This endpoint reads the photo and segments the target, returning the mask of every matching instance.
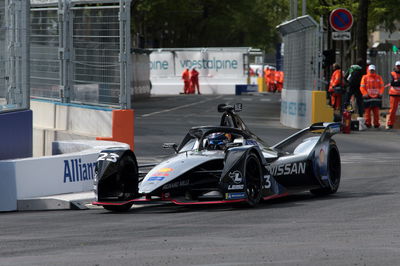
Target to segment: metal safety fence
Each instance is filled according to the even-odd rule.
[[[6,53],[6,43],[5,37],[6,33],[5,14],[5,2],[6,1],[2,0],[0,2],[0,106],[2,106],[6,104],[6,85],[5,81],[6,81],[5,75]]]
[[[59,44],[58,15],[58,9],[54,7],[52,8],[31,8],[31,21],[30,60],[31,75],[30,79],[31,85],[31,96],[50,98],[55,99],[59,98],[60,70],[58,55]]]
[[[74,85],[72,94],[75,101],[88,102],[95,102],[113,104],[119,104],[119,93],[120,87],[119,80],[120,76],[119,53],[119,26],[118,15],[119,9],[118,8],[98,8],[94,9],[78,8],[73,9],[74,13],[73,20],[73,36],[74,58],[73,62],[74,76],[73,81]]]
[[[59,0],[52,3],[41,4],[37,3],[32,5],[31,9],[32,39],[31,47],[32,89],[31,95],[37,97],[57,99],[63,102],[69,102],[112,106],[124,108],[130,108],[131,83],[130,32],[130,6],[131,0],[109,0],[89,1]]]
[[[284,88],[290,90],[320,90],[322,85],[321,82],[321,57],[322,35],[318,24],[309,16],[303,16],[284,23],[278,26],[277,28],[282,35],[284,44],[283,63],[283,70],[285,74],[285,79]]]
[[[371,57],[371,64],[377,65],[376,66],[376,71],[382,78],[385,84],[385,92],[383,96],[383,102],[382,104],[383,108],[388,108],[390,107],[389,96],[388,92],[389,90],[391,78],[391,74],[390,74],[393,70],[396,61],[400,61],[400,53],[397,53],[381,51],[376,55],[377,56]]]
[[[396,61],[400,61],[400,53],[387,52],[381,51],[374,57],[371,57],[371,64],[372,64],[376,65],[376,69],[378,74],[381,75],[385,83],[386,84],[390,83],[391,78],[390,74],[393,70]]]
[[[0,112],[4,112],[29,108],[29,67],[28,63],[29,47],[28,48],[29,32],[28,28],[29,22],[29,1],[23,0],[0,0]]]

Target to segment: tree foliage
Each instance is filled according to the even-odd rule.
[[[243,1],[221,0],[136,0],[132,8],[134,33],[143,41],[145,47],[222,47],[249,46],[261,48],[267,50],[271,50],[279,39],[276,26],[287,19],[289,7],[288,1],[262,0]]]
[[[375,0],[370,1],[369,18],[368,25],[371,30],[375,29],[377,26],[381,26],[385,29],[391,32],[398,30],[396,27],[396,22],[399,23],[400,4],[399,0],[387,0],[383,1]]]
[[[369,0],[368,2],[369,6],[368,11],[368,32],[371,32],[375,30],[377,26],[382,26],[386,30],[392,32],[396,31],[396,21],[399,22],[400,4],[399,0]],[[355,23],[358,23],[359,19],[359,12],[358,12],[360,1],[348,0],[308,0],[307,3],[309,7],[308,10],[309,12],[314,18],[319,20],[320,16],[324,17],[324,24],[328,26],[328,18],[331,11],[337,8],[347,8],[353,15]]]
[[[150,48],[167,47],[224,47],[247,46],[255,47],[270,51],[274,48],[280,37],[275,27],[289,18],[289,0],[278,1],[274,0],[149,0],[135,0],[132,7],[133,27],[136,43],[141,43],[143,47]],[[399,0],[369,0],[369,10],[368,28],[369,33],[379,25],[383,25],[387,30],[394,31],[400,8]],[[329,15],[332,10],[340,7],[349,9],[353,14],[355,23],[351,32],[356,34],[357,23],[366,23],[359,20],[358,10],[360,1],[348,0],[307,0],[307,13],[314,17],[318,22],[321,17],[327,29]],[[299,1],[299,12],[301,8],[301,1]]]

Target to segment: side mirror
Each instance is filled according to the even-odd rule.
[[[234,111],[237,112],[243,111],[242,110],[242,103],[236,103],[234,106]]]
[[[224,104],[219,104],[218,107],[218,112],[223,112],[227,109],[225,107],[228,105]]]
[[[178,153],[177,147],[178,147],[176,143],[164,143],[162,147],[165,149],[172,149],[170,148],[174,149],[175,152]]]

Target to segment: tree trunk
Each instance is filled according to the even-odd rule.
[[[368,21],[368,12],[369,0],[359,0],[358,16],[357,29],[357,38],[356,42],[357,52],[357,58],[358,58],[362,59],[363,63],[363,65],[362,65],[364,73],[366,72],[367,49],[368,47],[368,31],[367,27]]]

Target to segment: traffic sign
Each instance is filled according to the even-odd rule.
[[[332,39],[335,40],[351,40],[351,33],[347,31],[342,31],[340,32],[332,32]]]
[[[351,12],[344,8],[338,8],[334,10],[330,14],[329,18],[329,22],[332,28],[336,31],[345,31],[349,30],[352,26],[353,22],[353,17],[351,13]]]

